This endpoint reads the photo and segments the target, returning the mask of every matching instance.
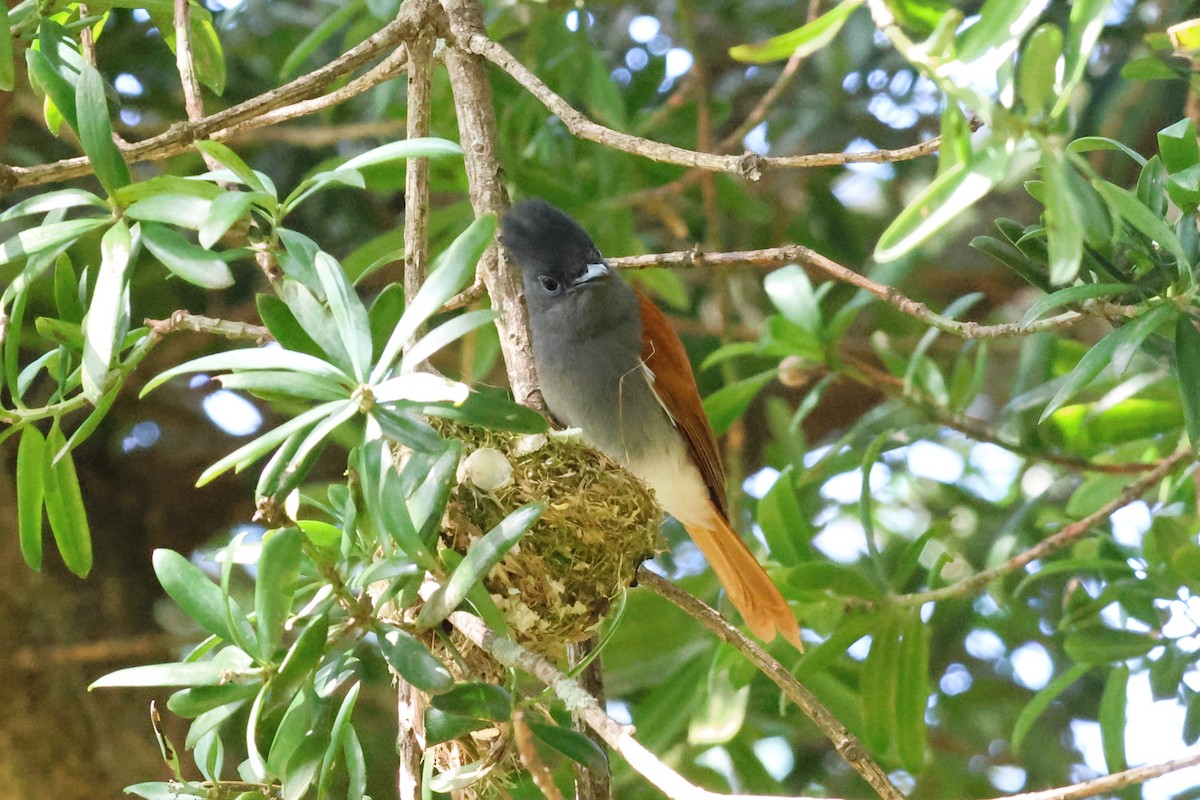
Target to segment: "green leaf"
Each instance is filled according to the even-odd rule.
[[[920,774],[924,766],[926,753],[927,729],[925,717],[929,696],[930,627],[920,618],[919,609],[913,609],[903,629],[903,640],[900,646],[896,695],[896,719],[897,747],[903,767],[912,774]]]
[[[1039,425],[1081,390],[1106,368],[1111,365],[1114,352],[1129,334],[1130,326],[1124,326],[1111,332],[1090,348],[1075,366],[1045,409],[1039,419]]]
[[[1196,127],[1190,118],[1184,118],[1158,132],[1157,137],[1160,158],[1170,174],[1177,173],[1200,164],[1200,144],[1198,144]]]
[[[0,267],[21,258],[74,242],[85,234],[109,223],[106,218],[88,218],[50,223],[20,231],[9,238],[0,247]]]
[[[899,214],[880,237],[873,255],[877,261],[890,261],[909,252],[985,195],[1003,177],[1013,155],[1001,146],[991,146],[973,155],[970,160],[958,163],[940,175]]]
[[[201,4],[192,2],[191,9],[189,37],[196,76],[200,83],[217,95],[222,95],[226,84],[227,74],[222,46],[215,30],[211,16]],[[142,3],[142,7],[147,7],[156,26],[172,53],[176,53],[176,33],[173,22],[172,8],[159,9]]]
[[[461,314],[433,329],[414,344],[402,357],[399,372],[404,373],[410,371],[439,351],[468,333],[500,317],[499,313],[490,309],[480,309]]]
[[[245,616],[232,598],[226,598],[219,587],[200,568],[178,553],[167,549],[156,549],[151,557],[154,571],[165,592],[183,611],[206,631],[228,642],[236,641],[229,624],[230,616],[239,628],[239,633],[244,641],[254,640],[255,634]],[[231,609],[227,612],[227,602]]]
[[[1112,355],[1112,370],[1117,375],[1123,374],[1130,361],[1146,338],[1177,313],[1177,308],[1171,303],[1163,303],[1153,307],[1122,327],[1125,334]]]
[[[1179,387],[1181,402],[1189,438],[1194,445],[1200,442],[1200,332],[1196,327],[1194,318],[1188,312],[1179,316],[1176,324],[1175,347],[1175,365],[1179,380]]]
[[[1067,146],[1067,151],[1071,153],[1084,153],[1099,150],[1113,150],[1121,152],[1131,158],[1140,166],[1145,166],[1147,162],[1146,158],[1124,144],[1109,138],[1098,136],[1088,136],[1073,140]]]
[[[1019,753],[1024,740],[1044,711],[1068,688],[1089,672],[1093,667],[1089,664],[1074,664],[1067,670],[1056,677],[1042,689],[1037,692],[1023,708],[1017,718],[1011,738],[1013,753]]]
[[[207,250],[189,242],[179,233],[160,224],[151,222],[142,225],[142,240],[146,247],[171,272],[186,281],[206,289],[222,289],[233,285],[234,279],[226,263]]]
[[[273,683],[273,690],[277,696],[286,696],[306,679],[315,669],[319,663],[326,647],[329,627],[327,616],[323,614],[312,620],[306,625],[288,651],[280,665]]]
[[[387,143],[350,158],[338,168],[357,170],[369,167],[391,164],[404,159],[418,157],[435,158],[463,155],[460,145],[448,140],[434,137],[419,137]]]
[[[280,445],[295,432],[306,429],[345,411],[347,401],[339,400],[320,405],[297,416],[232,452],[203,471],[195,484],[202,487],[230,469],[239,472],[259,459],[272,449]]]
[[[534,434],[544,432],[549,428],[546,418],[529,408],[515,402],[502,390],[485,388],[471,393],[465,402],[458,406],[450,404],[426,404],[413,407],[413,413],[428,416],[436,416],[461,421],[467,424],[487,428],[492,430]]]
[[[1030,306],[1021,322],[1022,326],[1027,326],[1052,310],[1068,305],[1080,303],[1086,300],[1102,297],[1109,297],[1127,292],[1129,288],[1126,284],[1108,283],[1086,283],[1060,289],[1041,298]]]
[[[258,564],[258,571],[255,587],[255,607],[259,646],[264,656],[269,658],[279,646],[287,618],[290,613],[293,595],[299,574],[301,555],[301,532],[294,527],[267,533],[264,538]]]
[[[260,176],[251,169],[241,158],[228,147],[220,142],[209,140],[202,140],[195,143],[195,147],[204,154],[215,160],[231,171],[242,183],[256,192],[264,193],[273,196],[274,192],[265,185]]]
[[[202,248],[210,249],[228,232],[231,227],[246,215],[253,203],[254,198],[250,193],[234,191],[229,191],[214,200],[198,229],[198,240]]]
[[[361,376],[346,347],[345,340],[341,330],[328,307],[318,299],[317,294],[308,286],[296,280],[284,278],[281,295],[289,310],[308,336],[318,345],[323,356],[338,366],[349,375],[355,375],[356,382],[361,381]]]
[[[349,689],[338,710],[330,731],[330,739],[322,761],[318,781],[318,798],[325,798],[328,794],[334,773],[334,769],[338,755],[341,750],[348,730],[352,730],[350,721],[362,684],[356,681]]]
[[[426,745],[430,746],[459,738],[473,731],[494,726],[490,721],[462,716],[442,711],[435,708],[426,708],[424,716],[426,735]]]
[[[1064,649],[1071,658],[1078,662],[1089,664],[1110,663],[1143,656],[1160,643],[1147,635],[1130,631],[1112,629],[1099,624],[1079,629],[1067,635],[1063,643]]]
[[[1076,0],[1072,4],[1065,50],[1065,62],[1064,77],[1059,97],[1051,114],[1057,116],[1064,111],[1072,95],[1072,91],[1082,78],[1096,43],[1106,23],[1106,19],[1112,0]]]
[[[172,378],[189,373],[206,372],[261,370],[289,370],[299,372],[306,372],[331,379],[343,385],[348,381],[347,376],[323,360],[305,354],[274,347],[264,348],[247,348],[209,355],[176,366],[154,377],[143,389],[139,396],[143,396]]]
[[[230,670],[227,665],[213,661],[186,663],[178,662],[141,666],[119,670],[108,674],[91,683],[88,689],[122,687],[216,686],[228,682]]]
[[[42,543],[44,491],[47,454],[45,447],[45,438],[34,424],[28,424],[22,431],[17,453],[15,478],[16,482],[19,538],[22,556],[28,565],[35,570],[40,570],[42,562]]]
[[[729,49],[729,55],[736,61],[751,63],[767,63],[789,58],[797,52],[804,57],[824,47],[832,41],[851,14],[862,4],[862,0],[844,0],[832,9],[806,24],[792,31],[758,43],[738,45]]]
[[[899,670],[901,644],[899,610],[891,609],[880,615],[877,626],[872,632],[871,647],[863,665],[860,681],[860,693],[865,725],[864,734],[865,743],[872,752],[887,752],[896,740],[896,695]]]
[[[958,47],[958,60],[966,65],[986,57],[1002,60],[1018,46],[1025,33],[1037,22],[1050,0],[1032,0],[1022,3],[1015,3],[1010,0],[987,0],[980,11],[978,20],[963,35]]]
[[[433,697],[431,701],[433,707],[445,712],[492,721],[507,721],[512,717],[513,703],[511,695],[503,687],[483,682],[466,682],[456,684],[450,691]]]
[[[309,355],[320,359],[324,359],[324,352],[312,339],[300,324],[284,301],[273,295],[259,293],[255,299],[259,316],[277,342],[285,349]]]
[[[67,568],[77,576],[84,577],[89,573],[92,566],[93,557],[89,526],[72,455],[68,452],[52,465],[49,459],[43,458],[43,475],[44,501],[48,519],[59,551]],[[46,440],[47,452],[56,453],[66,446],[65,439],[59,427],[55,424]]]
[[[1061,29],[1053,23],[1044,23],[1034,30],[1027,39],[1018,64],[1018,93],[1027,111],[1034,115],[1041,114],[1051,107],[1058,95],[1056,80],[1058,64],[1062,52],[1063,38]]]
[[[294,76],[305,61],[337,31],[348,24],[363,11],[364,5],[363,0],[354,0],[338,7],[328,16],[313,28],[288,55],[279,71],[279,80],[285,80]]]
[[[1048,146],[1043,149],[1041,162],[1043,178],[1045,182],[1045,220],[1049,262],[1050,284],[1061,285],[1074,280],[1079,271],[1083,250],[1084,234],[1081,222],[1081,215],[1074,198],[1064,154],[1055,148]]]
[[[516,542],[537,520],[545,509],[545,505],[541,503],[529,503],[517,509],[471,546],[462,562],[449,578],[429,599],[418,614],[415,624],[421,628],[431,627],[439,623],[458,607],[470,589],[486,576],[493,566],[499,563]]]
[[[179,690],[173,693],[168,700],[167,706],[171,712],[184,717],[193,718],[219,707],[235,703],[240,700],[247,700],[259,692],[260,686],[254,683],[229,683],[213,686],[203,686]]]
[[[796,494],[792,468],[790,464],[778,476],[771,488],[758,503],[755,514],[756,521],[761,528],[767,541],[773,559],[786,566],[794,566],[801,561],[801,553],[807,550],[807,541],[812,532],[808,519],[802,512]]]
[[[548,725],[527,720],[525,723],[535,736],[553,749],[588,769],[601,774],[607,774],[609,768],[607,756],[603,749],[590,738],[576,731],[554,725]]]
[[[810,280],[804,270],[799,266],[793,264],[768,274],[763,281],[764,288],[775,307],[791,322],[815,336],[821,329],[821,310]]]
[[[134,202],[125,209],[124,216],[132,219],[149,222],[159,222],[190,229],[198,229],[209,216],[216,198],[205,197],[192,192],[179,192],[166,191],[152,194]]]
[[[76,188],[69,188],[42,193],[34,196],[13,205],[0,214],[0,222],[31,215],[47,213],[51,211],[87,206],[91,206],[107,211],[108,207],[104,201],[93,193]]]
[[[101,261],[85,322],[86,337],[82,361],[82,382],[84,395],[94,404],[112,386],[114,377],[110,373],[121,341],[127,332],[129,324],[129,299],[128,295],[129,271],[132,264],[133,236],[123,220],[118,220],[104,235],[101,242]]]
[[[1176,258],[1181,272],[1186,272],[1191,266],[1176,235],[1166,223],[1145,205],[1131,192],[1102,179],[1095,179],[1093,185],[1117,216],[1123,219],[1138,231],[1159,245]]]
[[[362,746],[354,727],[349,727],[343,746],[347,781],[346,800],[364,800],[367,783],[365,758]]]
[[[412,335],[455,294],[465,286],[481,256],[494,240],[496,218],[493,213],[478,218],[436,259],[430,274],[415,298],[411,300],[384,348],[383,353],[370,375],[370,383],[375,384],[383,379]]]
[[[775,368],[726,385],[704,399],[703,406],[715,433],[721,435],[743,414],[764,387],[774,379],[777,373]]]
[[[369,309],[368,314],[373,344],[373,359],[378,359],[389,336],[398,323],[403,313],[405,305],[404,287],[400,284],[392,282],[376,296]]]
[[[429,652],[428,648],[412,635],[399,629],[391,629],[380,637],[382,652],[389,665],[406,681],[420,690],[433,694],[449,691],[454,685],[454,679],[444,665]]]
[[[0,4],[0,91],[9,92],[13,91],[15,84],[14,56],[7,4]]]
[[[286,398],[310,399],[320,401],[329,401],[346,398],[348,392],[345,388],[325,377],[289,371],[268,371],[264,370],[221,375],[214,379],[224,388],[249,392],[259,396],[271,399]]]
[[[1127,768],[1125,749],[1127,686],[1130,675],[1128,666],[1122,665],[1113,669],[1107,678],[1100,702],[1098,717],[1101,733],[1104,756],[1110,774],[1122,771]]]
[[[62,73],[70,73],[73,79],[77,74],[72,70],[66,70],[58,59],[52,59],[42,50],[30,48],[25,51],[28,72],[32,85],[44,94],[48,103],[61,115],[55,123],[51,124],[49,114],[47,114],[48,127],[57,135],[61,122],[64,118],[73,129],[77,129],[74,82],[65,78]]]
[[[78,117],[78,131],[80,142],[101,184],[110,195],[117,189],[130,184],[130,175],[124,158],[114,141],[103,81],[98,71],[89,64],[85,64],[76,87],[76,105]]]
[[[319,252],[315,259],[314,266],[321,284],[335,324],[356,376],[360,381],[366,378],[372,353],[372,344],[367,312],[345,275],[340,265],[327,253]]]

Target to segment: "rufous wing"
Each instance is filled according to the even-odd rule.
[[[765,641],[771,641],[777,632],[798,649],[803,650],[797,621],[778,589],[738,534],[729,524],[724,475],[715,438],[702,406],[698,389],[685,348],[662,312],[647,296],[638,291],[643,327],[643,361],[650,373],[651,386],[685,440],[691,458],[699,470],[711,499],[711,513],[707,524],[702,525],[692,522],[685,527],[704,555],[751,631]]]

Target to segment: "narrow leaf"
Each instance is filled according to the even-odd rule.
[[[28,424],[23,430],[18,448],[15,474],[20,548],[26,563],[35,570],[41,570],[42,553],[43,512],[46,450],[44,437],[34,424]]]
[[[206,631],[228,642],[235,641],[228,622],[230,615],[239,627],[243,640],[253,640],[254,633],[244,615],[235,604],[231,616],[226,609],[227,599],[219,588],[205,572],[179,553],[164,549],[155,549],[152,558],[154,571],[165,592],[183,611]],[[231,598],[227,598],[230,604],[237,603]]]
[[[477,583],[498,563],[517,541],[540,517],[546,506],[540,503],[529,503],[516,510],[470,547],[463,561],[446,582],[434,594],[417,615],[416,626],[426,628],[438,624],[457,608],[472,587]]]
[[[101,184],[110,195],[116,190],[130,183],[130,175],[124,158],[114,141],[103,81],[98,71],[89,64],[85,64],[76,87],[76,105],[78,117],[78,131],[80,142]]]
[[[436,694],[450,690],[454,685],[454,679],[444,665],[430,653],[427,647],[409,633],[398,629],[392,629],[381,637],[382,652],[389,665],[410,684],[423,691]]]
[[[129,322],[128,284],[133,242],[131,232],[123,220],[118,220],[104,235],[101,242],[101,261],[91,301],[85,321],[85,344],[82,362],[82,381],[84,394],[94,405],[113,383],[110,373],[120,340],[124,338]]]
[[[155,257],[170,271],[187,282],[209,289],[227,288],[233,284],[234,279],[226,263],[213,255],[210,251],[190,243],[182,235],[171,229],[156,223],[147,223],[142,226],[142,241]]]
[[[83,578],[90,572],[93,557],[89,526],[72,455],[68,452],[52,466],[49,459],[43,458],[43,468],[44,500],[48,519],[59,551],[65,564],[71,572]],[[57,452],[65,446],[65,438],[56,424],[45,441],[49,452]]]
[[[1179,316],[1176,325],[1175,348],[1175,365],[1179,380],[1179,388],[1182,407],[1189,437],[1194,446],[1200,442],[1200,331],[1197,330],[1194,318],[1190,314],[1184,313]]]
[[[1128,666],[1120,665],[1111,670],[1101,696],[1098,717],[1101,733],[1102,747],[1106,764],[1110,774],[1125,770],[1127,765],[1125,750],[1127,689],[1130,673]]]
[[[767,63],[789,58],[795,53],[806,56],[824,47],[833,40],[851,14],[862,4],[862,0],[844,0],[833,8],[810,22],[792,31],[758,43],[738,45],[729,49],[729,55],[736,61],[751,63]]]
[[[270,658],[279,646],[286,621],[291,609],[293,595],[299,574],[301,555],[301,534],[295,527],[269,533],[264,539],[258,564],[258,571],[255,587],[255,606],[259,645],[264,657]]]

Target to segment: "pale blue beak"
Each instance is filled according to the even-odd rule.
[[[577,278],[574,282],[576,286],[590,282],[595,280],[607,278],[610,274],[609,269],[605,263],[601,262],[588,264],[584,273]]]

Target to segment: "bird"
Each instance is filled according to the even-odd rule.
[[[500,240],[511,260],[519,266],[530,322],[534,363],[543,397],[550,412],[565,425],[579,429],[583,441],[608,455],[652,488],[661,507],[681,523],[698,546],[752,633],[768,643],[778,634],[802,651],[799,626],[786,600],[729,521],[724,472],[684,345],[656,304],[610,268],[588,233],[569,215],[542,199],[530,199],[517,202],[502,219]]]

